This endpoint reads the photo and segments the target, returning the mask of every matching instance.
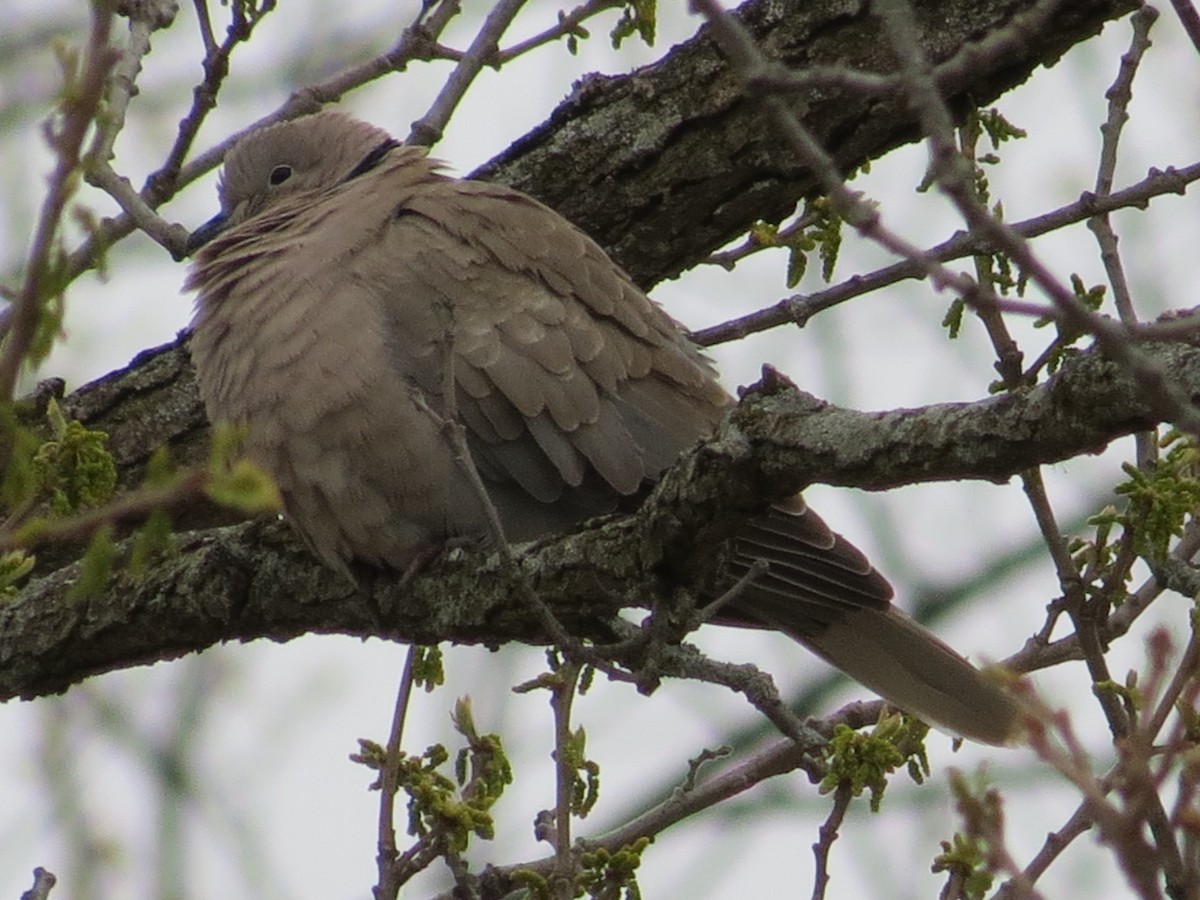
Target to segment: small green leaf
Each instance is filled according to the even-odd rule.
[[[657,15],[657,0],[626,0],[621,16],[610,34],[613,48],[618,50],[625,39],[636,34],[648,46],[654,46]]]
[[[959,298],[952,301],[942,321],[942,327],[947,328],[950,339],[955,339],[960,335],[967,303],[963,299]]]
[[[282,509],[282,499],[271,477],[259,467],[248,460],[237,460],[227,471],[213,472],[205,488],[207,495],[216,502],[252,515],[264,512],[273,512]]]
[[[145,522],[140,526],[135,534],[128,564],[129,575],[137,578],[146,572],[153,561],[172,552],[175,548],[175,537],[170,517],[164,509],[159,508],[151,511]]]
[[[8,461],[0,488],[0,495],[7,510],[12,511],[30,502],[40,490],[41,478],[34,465],[33,461],[41,445],[37,435],[29,428],[19,422],[10,403],[0,406],[0,436]]]
[[[854,797],[866,790],[871,792],[870,807],[873,812],[878,812],[887,783],[887,776],[902,765],[907,765],[910,776],[919,782],[929,770],[923,742],[928,727],[916,720],[896,714],[883,718],[870,733],[858,732],[845,725],[838,725],[827,748],[828,770],[819,787],[820,793],[829,793],[843,784],[848,785]]]
[[[931,867],[933,873],[949,872],[955,875],[961,888],[961,895],[970,900],[982,900],[990,891],[995,877],[986,869],[987,855],[981,841],[956,833],[949,842],[941,842],[942,852],[935,857]]]
[[[442,685],[445,680],[443,653],[438,645],[417,648],[413,666],[413,681],[415,685],[422,687],[429,694],[437,687]]]
[[[807,268],[807,254],[800,248],[793,246],[789,248],[788,262],[785,279],[787,289],[794,289],[803,277]]]
[[[67,600],[74,601],[100,594],[105,588],[112,573],[116,552],[111,527],[105,526],[97,531],[80,561],[80,572],[78,580],[72,585],[67,595]]]
[[[620,897],[626,900],[640,900],[641,894],[636,875],[646,849],[652,841],[651,837],[642,837],[614,852],[600,848],[584,853],[580,861],[583,868],[577,879],[578,889],[594,900]]]
[[[1027,132],[1011,123],[995,108],[990,108],[986,110],[975,110],[974,115],[983,131],[988,137],[994,149],[998,149],[1000,145],[1010,140],[1022,139],[1027,137]]]
[[[36,557],[21,550],[15,550],[0,555],[0,600],[14,598],[18,593],[17,583],[24,579],[33,569],[36,563]]]
[[[87,429],[81,422],[65,420],[56,402],[51,399],[46,413],[55,439],[43,443],[32,458],[32,471],[40,492],[49,498],[52,513],[59,517],[101,505],[111,497],[115,488],[117,475],[115,461],[106,446],[108,436],[105,432]]]
[[[988,785],[983,773],[970,780],[960,772],[951,769],[949,782],[958,810],[964,821],[963,831],[954,835],[950,841],[941,842],[942,852],[935,858],[932,868],[933,872],[951,872],[964,896],[973,900],[980,900],[990,892],[994,877],[990,861],[992,840],[1003,834],[1004,819],[1002,801],[998,791]]]

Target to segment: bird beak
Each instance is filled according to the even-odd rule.
[[[229,223],[229,216],[225,213],[220,213],[191,233],[185,248],[186,254],[190,256],[222,232]]]

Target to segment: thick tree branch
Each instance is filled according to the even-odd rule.
[[[688,454],[669,471],[640,511],[529,546],[510,564],[483,549],[460,548],[445,554],[402,588],[382,577],[369,592],[356,590],[312,559],[281,522],[251,523],[182,535],[178,551],[137,580],[117,573],[99,596],[72,599],[70,590],[79,574],[72,564],[37,580],[0,608],[0,699],[56,692],[93,673],[173,657],[229,640],[288,639],[306,633],[337,633],[421,642],[443,640],[490,643],[546,640],[513,579],[522,579],[574,635],[609,639],[612,616],[620,607],[648,607],[680,589],[711,596],[719,592],[729,537],[750,515],[814,482],[882,489],[922,481],[974,478],[1001,481],[1020,470],[1100,450],[1116,438],[1157,424],[1128,376],[1093,350],[1074,357],[1046,385],[982,401],[880,413],[862,413],[831,406],[797,390],[772,374],[748,392],[716,437]],[[1187,394],[1200,398],[1200,349],[1184,344],[1147,344],[1144,350],[1174,375]]]
[[[805,173],[788,165],[774,133],[742,98],[740,83],[704,35],[677,47],[661,61],[628,76],[587,79],[545,122],[476,175],[508,182],[541,198],[595,235],[645,286],[679,271],[740,234],[756,219],[780,219],[815,185]],[[139,484],[151,452],[165,443],[179,463],[202,461],[208,451],[207,433],[185,348],[178,343],[142,354],[128,366],[70,397],[66,414],[108,432],[121,470],[121,488]],[[781,5],[764,1],[744,4],[744,18],[770,58],[795,67],[836,66],[891,72],[893,64],[873,57],[884,46],[875,21],[864,8],[849,11],[845,4],[790,1]],[[828,144],[838,164],[849,170],[919,135],[913,118],[899,98],[877,97],[834,85],[796,98],[806,121]],[[1022,52],[971,61],[970,67],[950,65],[944,89],[949,97],[987,102],[1101,28],[1104,22],[1135,6],[1127,0],[1083,0],[1063,5],[1044,34],[1031,35]],[[1026,4],[1019,0],[923,1],[917,12],[927,26],[922,47],[938,63],[963,57],[963,49],[1006,22]],[[205,505],[176,512],[180,528],[207,527],[231,519]]]
[[[741,81],[709,39],[706,26],[697,38],[677,46],[664,60],[621,78],[585,78],[543,124],[474,175],[502,181],[536,196],[588,231],[644,286],[680,274],[747,230],[757,219],[777,222],[791,213],[799,199],[823,192],[754,103],[746,99]],[[1069,47],[1099,32],[1105,22],[1130,12],[1138,4],[1121,0],[1076,0],[1058,4],[1045,28],[1020,34],[1022,39],[1001,53],[973,54],[969,48],[1008,25],[1031,5],[1021,0],[922,0],[913,4],[922,54],[939,70],[938,88],[956,113],[987,104],[1029,77],[1039,65],[1053,65]],[[893,74],[898,70],[882,27],[867,3],[848,4],[837,0],[744,3],[739,14],[765,57],[792,69]],[[921,136],[917,120],[900,88],[881,93],[853,89],[848,77],[798,92],[790,102],[842,171],[849,171]]]
[[[542,199],[595,236],[645,286],[676,275],[746,231],[757,220],[777,221],[790,213],[798,199],[817,192],[815,182],[787,152],[743,96],[741,83],[702,33],[674,48],[663,60],[625,76],[585,78],[546,121],[474,175],[506,182]],[[769,58],[789,67],[824,72],[834,69],[852,74],[798,95],[794,101],[808,127],[824,141],[845,172],[919,137],[917,123],[899,92],[858,91],[853,71],[890,75],[896,69],[868,3],[849,4],[835,0],[749,0],[739,12]],[[1054,64],[1070,47],[1097,34],[1105,23],[1138,8],[1137,0],[1074,0],[1058,4],[1044,28],[1024,33],[1014,49],[995,54],[972,54],[974,44],[1008,25],[1030,6],[1029,0],[922,0],[915,4],[924,55],[933,63],[950,66],[938,84],[956,112],[987,103],[1027,79],[1038,66]],[[269,119],[310,111],[315,102],[331,102],[396,65],[388,54],[325,83],[300,90]],[[218,165],[224,148],[217,146],[179,167],[176,159],[148,182],[141,199],[156,210],[186,184]],[[77,272],[95,265],[97,251],[128,235],[137,225],[125,214],[102,221],[97,237],[72,254],[70,268]],[[185,147],[195,123],[182,124]]]
[[[746,512],[813,481],[879,487],[935,478],[1002,478],[1025,466],[1099,448],[1114,437],[1150,423],[1123,377],[1093,357],[1084,357],[1047,388],[982,404],[873,415],[839,410],[790,391],[762,391],[744,403],[724,434],[669,478],[657,496],[673,501],[650,505],[638,517],[564,540],[521,558],[538,591],[575,632],[603,634],[605,618],[620,605],[645,605],[682,573],[699,589],[712,588],[717,548]],[[64,600],[75,574],[70,551],[40,554],[42,577],[0,612],[0,696],[56,691],[90,673],[203,648],[216,641],[328,631],[408,639],[537,640],[543,636],[506,598],[499,566],[479,553],[443,560],[400,597],[365,599],[320,569],[275,526],[242,525],[183,537],[179,555],[160,564],[136,585],[121,584],[89,602]],[[518,185],[585,225],[646,284],[686,267],[760,218],[779,218],[814,187],[807,175],[782,157],[776,140],[742,98],[741,86],[703,35],[674,50],[663,61],[624,78],[588,80],[541,126],[479,174]],[[197,463],[208,454],[208,432],[182,341],[141,355],[127,369],[86,387],[64,401],[66,414],[109,433],[124,488],[138,484],[153,449],[165,444],[179,463]],[[919,4],[926,54],[946,67],[944,89],[956,106],[991,100],[1134,4],[1119,0],[1064,3],[1051,28],[1030,37],[1022,52],[956,66],[964,47],[1008,21],[1021,2]],[[745,20],[770,57],[792,67],[842,66],[886,74],[894,70],[867,9],[795,1],[746,4]],[[796,97],[805,119],[847,170],[918,135],[901,97],[834,85]],[[208,529],[237,522],[238,515],[199,503],[172,512],[180,529]],[[1192,363],[1185,348],[1158,347],[1155,352]]]

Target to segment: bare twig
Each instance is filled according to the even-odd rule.
[[[1192,0],[1171,0],[1171,4],[1183,28],[1196,49],[1200,53],[1200,15],[1197,11]]]
[[[1132,98],[1133,81],[1143,55],[1150,45],[1149,30],[1159,15],[1156,9],[1144,5],[1131,16],[1133,34],[1130,48],[1122,58],[1117,77],[1107,93],[1109,103],[1107,121],[1101,125],[1102,142],[1095,191],[1097,198],[1111,195],[1118,155],[1118,146],[1123,128],[1129,117],[1128,108]],[[1100,248],[1102,261],[1112,288],[1114,303],[1120,320],[1128,326],[1135,326],[1138,319],[1118,248],[1118,239],[1108,214],[1101,214],[1089,219],[1088,226],[1095,236]],[[1138,466],[1146,467],[1157,457],[1157,444],[1152,433],[1142,432],[1135,437]]]
[[[1188,771],[1187,759],[1195,744],[1187,736],[1188,722],[1182,716],[1164,745],[1159,745],[1158,734],[1171,708],[1186,694],[1191,699],[1196,695],[1197,643],[1194,635],[1172,678],[1166,677],[1172,658],[1169,631],[1157,628],[1147,641],[1149,672],[1139,687],[1152,714],[1137,721],[1135,728],[1117,743],[1118,757],[1116,765],[1100,779],[1091,774],[1091,764],[1076,740],[1065,713],[1054,714],[1032,696],[1027,708],[1034,714],[1029,730],[1031,746],[1084,794],[1084,801],[1060,831],[1050,834],[1036,857],[1022,873],[1000,891],[1001,898],[1027,897],[1035,881],[1070,843],[1094,824],[1099,826],[1103,840],[1111,846],[1134,890],[1142,897],[1160,897],[1158,881],[1160,873],[1172,898],[1192,897],[1185,857],[1177,844],[1177,830],[1186,834],[1187,828],[1167,815],[1159,795],[1172,771]],[[1119,794],[1120,803],[1104,799],[1114,790]],[[1151,772],[1150,762],[1158,757],[1157,771]],[[1146,842],[1147,831],[1154,843]]]
[[[1067,660],[1083,658],[1077,636],[1071,635],[1049,644],[1033,639],[1019,651],[1003,661],[1004,666],[1018,672],[1028,672],[1057,665]],[[1135,591],[1127,596],[1121,604],[1107,619],[1104,639],[1111,641],[1127,633],[1134,623],[1164,591],[1164,585],[1159,576],[1151,576]],[[1193,520],[1184,528],[1184,533],[1170,553],[1171,560],[1189,562],[1200,550],[1200,522]],[[1187,591],[1192,596],[1196,591]]]
[[[496,52],[488,62],[494,65],[500,66],[540,46],[557,40],[565,36],[578,33],[583,22],[604,11],[622,6],[621,0],[588,0],[568,13],[559,13],[558,22],[553,26],[529,38]]]
[[[835,212],[862,235],[918,267],[936,290],[951,290],[973,307],[996,305],[1001,300],[967,276],[950,270],[925,254],[920,248],[885,226],[877,209],[845,185],[837,164],[800,120],[793,109],[776,96],[768,94],[757,99],[792,150],[809,169],[824,189]],[[748,84],[774,68],[761,52],[743,26],[715,0],[692,0],[693,6],[708,18],[712,36]]]
[[[1128,339],[1128,329],[1088,309],[1065,283],[1056,277],[1034,252],[1028,243],[978,202],[969,168],[954,147],[951,115],[931,78],[930,68],[918,43],[907,0],[881,0],[876,9],[887,25],[888,34],[901,61],[901,71],[907,83],[909,100],[916,110],[930,146],[934,179],[972,230],[1005,254],[1049,297],[1069,327],[1093,335],[1109,356],[1124,365],[1142,388],[1143,396],[1169,420],[1193,435],[1200,435],[1200,412],[1174,380]]]
[[[1095,603],[1087,598],[1080,572],[1068,549],[1066,541],[1058,525],[1041,477],[1040,469],[1022,473],[1022,481],[1043,537],[1055,566],[1058,579],[1064,593],[1064,607],[1071,617],[1093,684],[1103,684],[1112,680],[1105,656],[1105,643],[1100,634],[1102,615],[1095,609]],[[1115,739],[1127,734],[1129,723],[1117,698],[1107,691],[1097,691],[1097,695]]]
[[[689,623],[690,629],[696,628],[703,624],[712,620],[722,609],[735,600],[755,581],[763,577],[769,571],[769,564],[766,560],[756,559],[751,564],[749,568],[731,587],[715,600],[710,602],[697,611],[693,622]]]
[[[603,849],[614,852],[632,844],[641,837],[652,837],[672,826],[744,792],[766,779],[802,769],[814,780],[821,778],[823,767],[811,756],[812,750],[783,739],[760,750],[723,773],[706,780],[702,780],[689,791],[677,791],[659,805],[600,837],[578,841],[577,846],[584,851]],[[559,863],[554,855],[540,860],[492,868],[481,877],[492,896],[503,896],[504,885],[516,885],[514,874],[527,870],[548,878]],[[438,894],[434,900],[451,900],[453,893]]]
[[[1169,683],[1160,695],[1154,689],[1147,689],[1148,697],[1157,701],[1149,716],[1138,727],[1148,735],[1151,741],[1156,740],[1171,712],[1175,710],[1186,689],[1196,679],[1200,664],[1200,637],[1193,631],[1183,655]]]
[[[1002,885],[996,896],[1000,900],[1018,900],[1029,897],[1033,892],[1033,886],[1057,858],[1081,835],[1088,833],[1094,824],[1088,805],[1084,803],[1079,806],[1065,824],[1058,830],[1048,834],[1041,848],[1030,863],[1023,869],[1019,876],[1015,876]]]
[[[569,660],[592,665],[616,680],[643,683],[637,674],[621,671],[612,664],[612,658],[586,646],[567,631],[544,600],[529,588],[520,564],[508,541],[499,512],[478,470],[468,444],[465,429],[458,415],[455,367],[454,310],[447,304],[438,308],[443,322],[442,350],[443,358],[441,377],[442,410],[434,410],[423,395],[414,391],[412,401],[440,430],[460,470],[468,482],[481,510],[488,535],[517,586],[518,593],[546,630],[551,640]],[[632,639],[612,651],[628,651],[638,640]]]
[[[1106,94],[1109,102],[1107,121],[1100,126],[1102,142],[1094,196],[1101,198],[1111,195],[1118,156],[1118,147],[1123,128],[1129,119],[1128,108],[1132,98],[1133,82],[1142,57],[1150,45],[1149,31],[1159,14],[1153,7],[1143,6],[1130,17],[1133,30],[1131,47],[1122,58],[1117,78]],[[1114,301],[1121,320],[1127,324],[1133,324],[1137,320],[1127,282],[1117,249],[1117,240],[1107,213],[1101,213],[1089,219],[1088,225],[1095,233],[1101,249],[1101,256],[1114,292]]]
[[[178,125],[176,138],[161,166],[148,176],[140,194],[150,208],[156,208],[189,180],[180,178],[180,169],[205,118],[215,106],[220,89],[230,70],[230,60],[237,46],[248,41],[257,25],[276,8],[275,0],[253,0],[229,5],[230,23],[220,44],[215,42],[206,0],[195,0],[198,22],[205,53],[202,63],[204,78],[193,89],[193,101],[191,107]],[[177,258],[182,258],[183,246],[179,246]]]
[[[829,881],[829,856],[854,795],[851,785],[848,781],[842,781],[834,791],[833,803],[826,819],[819,829],[819,839],[812,847],[815,859],[814,883],[812,895],[812,900],[824,900]]]
[[[116,8],[119,13],[129,18],[129,37],[110,75],[105,114],[96,131],[89,152],[94,165],[107,164],[112,157],[113,144],[124,127],[128,104],[137,91],[137,80],[142,68],[142,60],[151,51],[150,36],[155,31],[167,28],[172,24],[178,8],[172,0],[143,0],[143,2],[117,3]]]
[[[867,274],[855,276],[826,290],[807,295],[793,295],[771,306],[731,321],[692,333],[693,340],[705,347],[728,342],[784,324],[803,325],[817,313],[901,281],[924,278],[927,269],[923,262],[906,259]],[[1145,208],[1151,199],[1167,194],[1182,194],[1188,185],[1200,179],[1200,162],[1182,169],[1152,170],[1145,179],[1125,189],[1102,198],[1088,192],[1076,202],[1047,213],[1009,226],[1024,238],[1033,238],[1088,219],[1092,216],[1125,208]],[[920,254],[923,258],[944,263],[994,249],[975,234],[960,233]],[[1195,323],[1165,323],[1139,326],[1139,335],[1161,339],[1185,328],[1195,328]],[[1054,314],[1047,306],[1030,304],[1028,309],[1012,309],[1023,314],[1039,315]],[[1000,297],[996,305],[1009,309],[1009,302]]]
[[[41,867],[36,867],[33,872],[34,878],[33,886],[21,895],[21,900],[47,900],[51,890],[55,885],[57,880],[53,874]]]
[[[347,69],[324,82],[299,90],[279,109],[181,165],[204,116],[206,107],[227,72],[228,53],[252,25],[247,19],[240,30],[235,22],[224,44],[218,48],[219,57],[210,59],[204,82],[195,90],[200,94],[192,109],[180,124],[179,133],[165,163],[148,177],[139,195],[150,210],[157,209],[180,189],[219,165],[228,149],[247,132],[263,125],[311,112],[321,104],[338,99],[350,90],[405,67],[414,60],[428,58],[432,42],[459,10],[458,0],[442,0],[429,11],[423,9],[414,25],[406,29],[392,48],[367,62]],[[139,218],[127,211],[121,215],[103,220],[93,234],[66,257],[64,277],[69,281],[95,265],[101,252],[139,227]],[[266,0],[256,11],[255,23],[274,6],[273,0]],[[172,227],[164,223],[158,233],[169,241],[166,230]],[[201,17],[202,29],[208,17]]]
[[[473,81],[498,48],[500,39],[527,0],[499,0],[489,12],[470,46],[453,70],[428,112],[413,124],[406,142],[430,147],[439,140],[447,123]]]
[[[208,0],[193,0],[193,6],[196,13],[199,31],[206,58],[210,57],[219,51],[216,41],[208,8]]]
[[[1111,775],[1099,779],[1093,773],[1087,756],[1078,742],[1065,715],[1055,715],[1044,709],[1039,713],[1042,723],[1053,725],[1054,732],[1061,740],[1061,746],[1055,743],[1052,732],[1046,727],[1028,729],[1030,744],[1042,760],[1053,766],[1083,794],[1087,815],[1099,829],[1103,838],[1115,852],[1130,883],[1139,896],[1146,898],[1161,897],[1155,878],[1157,856],[1146,841],[1141,830],[1130,821],[1131,814],[1105,798],[1118,780],[1122,765],[1119,761]]]
[[[400,679],[384,761],[379,780],[381,794],[377,827],[377,860],[378,882],[373,891],[374,900],[395,900],[403,883],[401,867],[397,865],[398,855],[395,832],[395,801],[398,790],[399,768],[404,727],[413,686],[415,662],[421,648],[410,645]]]
[[[116,201],[137,229],[149,236],[170,253],[173,259],[180,260],[185,257],[189,231],[184,225],[169,222],[158,214],[134,188],[128,178],[118,175],[108,163],[98,163],[88,172],[88,183],[104,191]]]
[[[46,134],[55,153],[56,163],[34,232],[25,268],[25,276],[11,313],[8,336],[0,355],[0,400],[11,400],[19,374],[33,344],[44,301],[60,292],[65,281],[62,260],[56,258],[62,220],[68,202],[75,189],[75,177],[80,169],[82,146],[88,130],[96,116],[107,84],[108,74],[119,55],[109,44],[113,14],[108,2],[93,0],[88,41],[78,73],[67,73],[65,77],[74,82],[65,88],[60,104],[61,120],[56,124],[47,124]]]
[[[572,797],[576,772],[572,764],[569,746],[572,741],[571,728],[571,712],[581,669],[579,664],[567,660],[554,674],[551,701],[554,716],[555,772],[555,852],[556,864],[551,887],[552,892],[564,900],[570,900],[575,896],[574,867],[571,844]]]
[[[1024,241],[1003,223],[996,220],[976,202],[965,162],[954,147],[951,118],[934,85],[930,70],[914,41],[905,7],[883,1],[877,8],[897,33],[894,43],[902,59],[902,73],[934,151],[934,173],[971,227],[990,245],[1007,254],[1048,294],[1067,324],[1096,336],[1101,345],[1126,365],[1142,385],[1148,399],[1162,406],[1170,419],[1193,432],[1200,433],[1200,411],[1192,409],[1187,397],[1152,361],[1131,347],[1123,328],[1090,311],[1040,263]],[[949,270],[884,225],[879,212],[844,184],[837,164],[785,103],[779,97],[768,95],[758,99],[789,144],[826,191],[836,212],[864,236],[919,267],[937,290],[950,289],[972,306],[996,305],[1000,300],[969,277]],[[691,0],[709,20],[714,38],[748,83],[773,68],[738,21],[714,0]],[[1053,5],[1045,2],[1035,5],[1041,16]]]

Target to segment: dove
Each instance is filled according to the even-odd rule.
[[[221,213],[193,233],[187,289],[197,292],[190,347],[208,417],[244,429],[244,453],[275,479],[289,519],[321,560],[350,574],[357,566],[402,571],[448,539],[488,535],[487,509],[448,444],[442,418],[453,414],[463,426],[467,448],[508,541],[516,543],[560,531],[638,496],[686,449],[712,433],[733,403],[707,357],[592,239],[547,206],[506,186],[451,178],[418,147],[404,145],[379,128],[332,109],[250,131],[227,154],[219,186]],[[962,737],[1000,745],[1014,737],[1016,704],[998,685],[892,604],[893,589],[860,552],[796,497],[754,518],[736,538],[735,575],[761,558],[769,567],[721,609],[721,623],[780,630],[901,709]]]

